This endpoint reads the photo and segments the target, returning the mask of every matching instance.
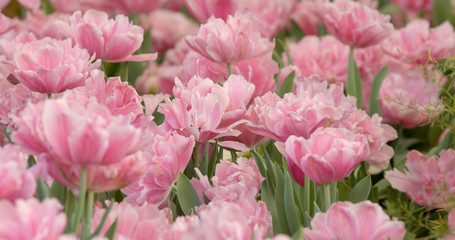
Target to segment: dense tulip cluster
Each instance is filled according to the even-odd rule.
[[[139,239],[175,240],[230,239],[234,240],[295,239],[318,240],[455,239],[455,30],[454,0],[176,0],[0,0],[0,114],[0,239],[12,240]]]

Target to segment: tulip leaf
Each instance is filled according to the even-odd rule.
[[[388,66],[387,66],[383,68],[382,68],[375,77],[371,87],[369,103],[369,115],[371,116],[376,113],[380,115],[381,115],[381,109],[380,107],[378,97],[379,99],[379,93],[382,83],[386,76],[388,72]]]
[[[257,153],[256,149],[253,149],[251,152],[254,157],[256,161],[256,164],[261,174],[264,178],[267,178],[267,171],[265,166],[264,165],[264,159]]]
[[[2,128],[3,132],[10,144],[14,144],[14,143],[11,138],[10,133],[8,131],[6,126],[2,126]]]
[[[193,212],[194,208],[195,207],[201,205],[201,203],[198,195],[195,189],[189,180],[184,174],[180,173],[179,174],[177,182],[177,194],[178,200],[183,211],[187,216],[191,214]]]
[[[276,181],[276,195],[275,193],[276,208],[280,229],[280,233],[290,234],[291,233],[289,227],[286,215],[285,205],[284,198],[281,196],[284,196],[284,190],[285,178],[283,173],[279,165],[275,162],[274,164],[274,168]]]
[[[453,13],[452,3],[451,0],[436,0],[434,4],[432,17],[435,24],[435,26],[437,26],[446,21],[449,21],[454,27],[455,25],[455,17]]]
[[[301,224],[297,213],[299,212],[296,206],[294,195],[294,190],[292,184],[291,178],[288,172],[286,172],[285,175],[284,197],[284,205],[286,216],[288,223],[291,235],[298,231],[301,226]],[[281,195],[277,195],[278,198]]]
[[[294,85],[294,79],[296,74],[294,70],[293,72],[288,75],[284,80],[279,89],[277,93],[277,95],[281,97],[282,99],[285,94],[293,91]]]
[[[354,187],[351,192],[351,202],[356,203],[367,200],[370,193],[372,184],[370,174],[359,181]]]
[[[42,201],[46,198],[49,198],[49,188],[45,182],[40,178],[38,178],[37,185],[37,192],[39,200]]]
[[[362,107],[362,86],[360,74],[359,70],[355,61],[353,51],[355,51],[351,48],[349,56],[348,69],[347,78],[346,91],[348,95],[356,97],[356,104],[357,108],[361,109]]]
[[[338,191],[339,195],[338,197],[339,201],[349,201],[350,199],[352,189],[344,182],[346,181],[341,181],[337,183]]]
[[[107,209],[105,211],[102,217],[101,221],[93,233],[90,237],[90,239],[96,237],[94,236],[98,236],[100,234],[103,227],[111,210],[113,205],[114,205],[114,199],[111,199],[111,203]]]
[[[49,191],[49,196],[55,198],[57,198],[60,202],[60,203],[64,204],[65,202],[65,194],[66,190],[64,186],[55,181],[54,181],[51,186],[50,190]]]

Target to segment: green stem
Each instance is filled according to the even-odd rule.
[[[305,175],[305,179],[304,194],[304,212],[305,210],[309,217],[310,215],[311,217],[311,210],[310,212],[311,202],[310,204],[311,198],[311,181],[307,175]],[[306,227],[309,227],[309,222],[307,222],[307,218],[305,216],[304,220],[305,218]],[[305,215],[305,212],[304,213]]]
[[[85,206],[86,191],[87,185],[87,171],[86,167],[82,167],[81,171],[81,175],[80,188],[79,198],[76,216],[76,220],[74,224],[73,231],[76,235],[77,234],[79,226],[79,224],[81,221]]]
[[[325,211],[326,211],[330,208],[331,202],[330,184],[325,184],[323,185],[324,191],[324,197],[325,207]]]
[[[232,67],[231,63],[227,63],[228,72],[229,76],[232,75]]]
[[[52,99],[52,93],[48,93],[48,99]]]
[[[85,221],[85,225],[90,226],[91,226],[92,215],[94,202],[94,192],[93,190],[89,190],[88,192],[87,199],[86,210]]]

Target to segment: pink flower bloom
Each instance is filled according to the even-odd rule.
[[[31,172],[27,171],[27,155],[20,152],[18,147],[13,145],[6,145],[2,148],[0,148],[0,173],[2,177],[0,180],[0,199],[5,199],[14,202],[17,198],[26,199],[32,197],[35,192],[36,188],[36,183],[34,178]]]
[[[409,128],[415,127],[419,125],[427,123],[433,118],[438,115],[442,108],[439,97],[439,91],[440,87],[433,81],[425,79],[424,74],[417,71],[407,73],[409,72],[390,72],[384,80],[379,93],[379,103],[381,107],[384,122],[392,124],[403,124],[404,127]],[[408,87],[412,84],[412,88]]]
[[[422,11],[431,11],[433,7],[435,0],[391,0],[391,2],[405,9],[408,9],[413,11],[414,12],[419,13]]]
[[[237,10],[239,6],[240,2],[239,0],[183,0],[185,5],[194,17],[201,23],[206,23],[212,15],[216,18],[220,18],[227,21],[229,15],[234,15]]]
[[[400,191],[405,192],[410,199],[417,204],[432,207],[444,207],[448,198],[455,196],[455,179],[454,175],[455,171],[455,151],[454,149],[440,151],[440,158],[437,160],[435,156],[430,157],[413,150],[408,153],[406,164],[408,170],[403,173],[395,169],[385,173],[385,178],[391,183],[392,187]]]
[[[322,19],[320,16],[320,9],[321,4],[314,0],[308,0],[304,1],[300,1],[297,5],[296,9],[293,14],[292,18],[295,22],[306,35],[318,35],[319,30],[318,29],[320,24],[322,24]]]
[[[66,224],[66,217],[64,213],[59,213],[62,208],[57,199],[45,199],[41,203],[36,199],[32,199],[26,200],[17,200],[14,204],[8,201],[2,200],[0,202],[0,211],[2,214],[2,218],[0,218],[0,239],[13,240],[40,239],[57,240],[64,232]]]
[[[264,239],[267,235],[270,220],[270,216],[264,203],[260,204],[248,205],[248,207],[240,205],[236,203],[231,203],[223,201],[216,201],[197,210],[197,214],[200,219],[198,224],[189,230],[185,235],[185,239],[239,239],[256,239],[254,240]]]
[[[141,19],[141,23],[144,27],[144,29],[149,29],[152,43],[152,50],[161,53],[163,53],[174,46],[179,40],[188,35],[196,34],[198,30],[198,26],[184,15],[183,13],[166,10],[162,10],[158,9],[148,16]]]
[[[59,13],[55,13],[48,15],[40,11],[34,11],[32,12],[28,12],[25,20],[20,23],[21,31],[33,33],[38,39],[48,37],[56,39],[65,40],[67,37],[66,31],[69,31],[69,25],[68,28],[64,27],[60,27],[70,23],[70,17],[71,15]]]
[[[61,41],[48,38],[40,40],[26,43],[17,47],[13,56],[13,61],[16,68],[14,75],[27,87],[31,90],[42,93],[57,93],[83,85],[89,71],[100,66],[99,60],[92,64],[93,59],[89,55],[86,50],[71,46],[71,40],[67,40]]]
[[[121,15],[117,15],[116,19],[109,19],[106,13],[93,10],[89,10],[83,14],[79,11],[74,13],[71,18],[72,36],[79,46],[88,50],[89,54],[96,54],[96,58],[104,61],[115,62],[155,60],[156,54],[131,55],[138,49],[139,49],[143,40],[143,29],[130,23],[128,17]]]
[[[166,103],[160,105],[159,112],[165,115],[165,119],[163,126],[166,130],[173,129],[186,136],[192,135],[195,136],[196,141],[203,142],[224,136],[238,135],[239,133],[231,128],[241,123],[242,118],[246,112],[246,106],[249,102],[254,92],[254,85],[246,81],[243,77],[235,75],[231,75],[227,81],[221,86],[209,79],[205,79],[194,77],[188,82],[188,87],[184,87],[182,83],[177,79],[173,94],[177,97],[172,102],[166,99]]]
[[[367,140],[369,148],[367,155],[364,160],[374,166],[380,169],[384,169],[389,165],[389,161],[393,156],[394,152],[393,148],[385,144],[389,141],[395,140],[397,137],[397,131],[389,125],[382,123],[382,118],[375,114],[371,117],[368,116],[364,110],[355,110],[341,125],[355,133],[364,135]]]
[[[322,12],[324,22],[329,33],[332,34],[342,42],[348,45],[356,47],[366,47],[378,44],[393,32],[393,26],[390,22],[390,16],[381,14],[377,10],[356,2],[348,0],[336,0],[332,3],[325,3]]]
[[[313,77],[312,79],[303,79],[300,87],[298,87],[297,94],[287,93],[282,100],[278,95],[270,92],[261,97],[255,99],[252,112],[258,116],[253,118],[247,125],[251,131],[263,136],[279,141],[284,142],[291,135],[301,136],[307,138],[319,127],[337,126],[339,122],[346,118],[355,108],[355,100],[351,97],[345,97],[342,86],[333,84],[327,90],[327,83],[315,81]]]
[[[354,169],[364,158],[368,152],[368,143],[364,135],[354,133],[346,129],[340,128],[318,128],[310,137],[308,140],[301,137],[292,136],[287,139],[285,143],[284,152],[289,168],[297,167],[318,185],[322,184],[326,184],[339,181],[348,176]],[[299,171],[291,170],[292,176]],[[302,176],[295,176],[299,179]]]
[[[262,37],[258,31],[256,23],[249,19],[248,17],[240,15],[235,15],[234,17],[229,16],[225,23],[222,19],[212,18],[205,24],[201,26],[196,36],[189,36],[185,38],[186,42],[189,46],[189,47],[203,56],[213,61],[221,63],[232,63],[247,59],[265,55],[273,51],[274,46],[274,42],[271,42],[267,39]]]
[[[355,204],[348,202],[340,202],[336,203],[325,213],[317,213],[311,222],[311,228],[305,228],[303,232],[306,240],[329,240],[333,239],[346,240],[353,239],[376,240],[390,239],[391,240],[403,240],[406,232],[405,226],[403,222],[394,219],[390,220],[390,218],[382,209],[378,204],[367,201]]]
[[[347,71],[349,52],[349,47],[340,42],[334,36],[326,36],[321,38],[314,36],[306,36],[300,40],[300,42],[296,44],[290,44],[289,49],[289,53],[293,64],[299,69],[302,76],[308,77],[314,74],[321,76],[322,79],[332,83],[345,83],[347,78]]]
[[[46,99],[48,97],[46,95],[30,91],[27,87],[20,83],[15,85],[11,85],[6,78],[1,78],[0,83],[0,123],[7,126],[12,126],[12,117],[19,114],[29,101],[35,103]]]
[[[251,16],[257,23],[262,36],[272,38],[287,24],[289,19],[297,4],[297,0],[289,0],[285,1],[277,0],[249,0],[247,1],[240,1],[239,11],[243,13]]]
[[[215,176],[212,177],[213,187],[209,184],[207,176],[203,176],[197,168],[196,170],[199,176],[199,180],[194,178],[190,181],[200,190],[199,195],[203,203],[204,199],[202,193],[203,191],[209,200],[213,201],[220,200],[238,202],[242,199],[246,199],[251,201],[255,201],[259,192],[261,184],[264,179],[259,171],[254,159],[238,158],[237,160],[237,164],[229,161],[222,161],[216,168]]]
[[[99,104],[91,104],[84,106],[80,103],[62,98],[55,100],[51,99],[41,102],[36,105],[28,105],[15,120],[18,129],[12,136],[15,142],[22,146],[31,153],[37,155],[43,152],[49,153],[56,162],[67,164],[74,164],[83,166],[92,165],[107,165],[120,162],[124,157],[137,151],[137,147],[140,134],[139,130],[129,124],[128,118],[121,116],[112,116],[110,112],[106,107]],[[37,141],[43,143],[44,151],[36,152],[34,146]],[[27,119],[32,118],[33,123]],[[32,129],[34,123],[36,128]]]
[[[115,240],[124,239],[133,239],[137,240],[156,239],[161,239],[161,236],[168,232],[171,226],[168,217],[172,217],[172,213],[167,209],[159,210],[154,204],[145,204],[141,206],[135,207],[125,202],[119,203],[115,202],[109,204],[114,204],[100,233],[100,236],[104,236],[111,225],[118,219],[118,226],[115,235]],[[94,209],[92,225],[92,233],[100,223],[104,213],[107,209],[96,207]]]
[[[128,15],[132,13],[150,13],[161,6],[165,1],[166,0],[104,0],[107,6],[108,4],[110,8],[111,8],[115,9],[126,15]]]
[[[122,158],[119,162],[107,165],[96,165],[94,164],[86,166],[87,172],[87,189],[92,190],[96,193],[118,190],[131,184],[137,180],[145,171],[146,162],[140,151]],[[44,175],[52,177],[57,182],[74,190],[80,190],[80,185],[82,165],[68,164],[61,162],[56,162],[49,154],[45,153],[39,156],[37,161],[41,168]]]
[[[174,132],[170,132],[163,135],[157,135],[151,145],[149,146],[148,151],[144,153],[144,157],[147,161],[147,166],[143,175],[134,183],[130,186],[121,190],[128,196],[124,200],[134,205],[143,205],[145,202],[155,204],[161,208],[166,207],[169,203],[169,196],[172,186],[176,181],[179,173],[184,171],[189,161],[195,144],[193,136],[185,137]]]
[[[416,19],[407,24],[406,27],[395,31],[382,45],[385,52],[391,56],[402,61],[407,61],[412,63],[423,64],[434,61],[429,59],[429,56],[438,61],[444,58],[452,56],[455,50],[455,33],[449,22],[446,22],[435,28],[431,29],[428,21],[420,19]]]
[[[85,86],[74,89],[73,93],[78,102],[87,104],[95,98],[97,102],[106,106],[113,115],[129,115],[133,121],[144,115],[144,108],[141,103],[142,99],[138,94],[135,89],[126,82],[121,81],[120,77],[111,77],[106,80],[104,72],[97,70],[90,71],[90,75],[85,82]]]

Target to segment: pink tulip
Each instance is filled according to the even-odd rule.
[[[95,98],[97,102],[106,106],[113,115],[125,115],[130,116],[133,121],[144,115],[144,108],[141,103],[142,99],[138,94],[134,88],[127,83],[120,80],[120,77],[111,77],[105,80],[105,74],[101,71],[97,70],[93,70],[85,82],[85,86],[74,89],[72,92],[77,101],[87,104]]]
[[[332,3],[325,3],[322,12],[324,22],[329,33],[333,35],[345,44],[355,47],[366,47],[378,44],[393,32],[393,26],[390,22],[390,16],[381,14],[377,10],[356,2],[348,0],[336,0]]]
[[[6,145],[2,148],[0,148],[0,173],[2,177],[0,180],[0,199],[5,199],[13,202],[17,199],[26,199],[32,197],[35,192],[36,188],[36,182],[31,172],[27,171],[27,155],[21,153],[18,147],[13,145]]]
[[[336,126],[352,112],[355,108],[355,100],[351,97],[345,97],[343,91],[343,86],[332,84],[328,90],[326,82],[319,82],[320,78],[310,78],[296,81],[302,81],[301,87],[298,87],[297,94],[289,93],[284,95],[283,99],[279,98],[276,94],[270,92],[261,97],[256,98],[254,102],[252,113],[256,115],[247,125],[252,132],[278,141],[285,142],[288,137],[292,135],[301,136],[307,139],[318,127]]]
[[[273,38],[287,23],[297,4],[297,0],[289,0],[285,1],[277,0],[248,0],[246,1],[240,1],[240,5],[238,11],[248,15],[257,22],[259,29],[263,37]]]
[[[33,33],[38,39],[48,37],[56,39],[64,40],[68,38],[66,33],[70,28],[65,26],[70,23],[70,17],[71,15],[59,13],[55,13],[48,15],[40,11],[35,11],[27,13],[27,18],[20,23],[21,31]]]
[[[444,207],[448,198],[455,196],[455,180],[454,176],[455,168],[455,150],[451,149],[441,151],[439,160],[434,156],[430,157],[413,150],[408,153],[406,164],[408,170],[403,173],[395,169],[385,173],[385,178],[391,183],[392,187],[400,191],[405,192],[410,199],[417,204],[432,207]]]
[[[119,203],[115,202],[109,204],[114,204],[101,231],[99,236],[104,236],[108,229],[118,219],[118,226],[115,235],[115,240],[124,239],[133,239],[137,240],[158,239],[167,232],[171,226],[168,217],[173,217],[167,215],[172,214],[168,209],[159,210],[154,204],[145,204],[139,207],[135,207],[125,202]],[[107,209],[96,207],[94,209],[92,225],[92,233],[100,223],[104,213]]]
[[[104,0],[106,5],[110,6],[108,7],[119,11],[123,14],[128,15],[132,13],[150,13],[161,6],[166,0]]]
[[[56,162],[67,164],[75,164],[83,166],[92,165],[107,165],[120,162],[124,157],[136,151],[140,134],[139,130],[134,127],[129,125],[127,118],[123,116],[112,116],[108,108],[99,104],[90,104],[84,107],[81,103],[75,102],[70,102],[65,98],[54,100],[47,100],[36,105],[29,105],[24,109],[19,117],[15,119],[15,123],[18,127],[18,131],[13,133],[13,138],[15,142],[22,146],[31,153],[38,154],[44,152],[49,153]],[[40,142],[44,151],[38,152],[34,152],[36,141]],[[27,118],[34,118],[33,123],[29,122]],[[32,130],[31,127],[37,127]]]
[[[289,48],[289,52],[292,62],[299,70],[302,76],[308,77],[314,74],[321,76],[322,79],[332,83],[345,83],[347,78],[347,71],[349,52],[349,47],[341,43],[334,36],[326,36],[321,38],[314,36],[306,36],[300,40],[300,42],[296,44],[290,44]]]
[[[430,23],[426,20],[420,19],[416,19],[407,24],[406,27],[395,31],[382,45],[385,52],[391,56],[399,60],[419,64],[434,63],[434,60],[438,61],[444,58],[452,56],[455,49],[455,33],[453,28],[448,21],[430,30]],[[430,55],[432,59],[429,58]]]
[[[121,15],[117,15],[115,19],[109,19],[106,13],[93,10],[89,10],[83,14],[79,11],[75,12],[71,18],[72,36],[77,43],[82,48],[87,49],[90,54],[96,54],[96,58],[105,61],[112,62],[135,61],[155,60],[157,54],[152,54],[132,55],[135,51],[139,49],[143,40],[143,29],[130,23],[128,17]]]
[[[292,18],[295,22],[306,35],[318,35],[319,30],[318,29],[320,24],[322,24],[322,19],[320,16],[319,12],[321,4],[314,0],[306,1],[300,1],[297,5],[296,9],[293,14]]]
[[[196,36],[189,36],[185,38],[186,42],[190,48],[212,61],[222,63],[232,63],[247,59],[265,55],[273,51],[274,43],[265,38],[261,37],[256,24],[246,16],[238,15],[233,16],[229,16],[227,20],[223,21],[222,19],[212,18],[205,24],[201,26]]]
[[[423,11],[427,11],[427,12],[432,10],[435,0],[391,0],[391,2],[405,9],[408,9],[413,11],[414,12],[419,13]]]
[[[62,41],[46,38],[41,40],[29,42],[18,46],[15,51],[13,57],[13,62],[16,69],[13,74],[27,87],[31,90],[42,93],[57,93],[83,85],[89,71],[100,66],[99,60],[92,64],[93,59],[89,55],[86,50],[82,49],[76,46],[72,47],[70,39]]]
[[[348,176],[363,159],[368,152],[368,144],[365,136],[354,133],[346,129],[340,128],[318,128],[310,137],[308,140],[301,137],[291,136],[286,140],[284,150],[286,159],[290,168],[297,167],[318,185],[322,184],[326,184],[339,181]],[[291,175],[300,172],[292,170]],[[299,180],[302,176],[296,176]]]
[[[141,24],[146,30],[149,29],[152,43],[152,50],[161,53],[163,53],[169,49],[174,47],[177,42],[184,37],[188,35],[192,35],[196,34],[198,30],[198,26],[184,15],[183,13],[166,10],[162,10],[158,9],[148,16],[142,19]]]
[[[100,193],[110,191],[114,191],[125,187],[135,182],[145,171],[146,161],[140,152],[139,152],[122,158],[119,162],[107,165],[96,165],[94,164],[86,166],[87,174],[87,190],[92,190],[96,193]],[[53,178],[55,181],[76,191],[80,189],[82,165],[68,164],[61,162],[56,162],[49,154],[45,153],[39,156],[37,160],[42,172]]]
[[[220,18],[227,21],[229,15],[234,15],[238,8],[240,1],[238,0],[183,0],[185,5],[194,17],[201,23],[206,23],[212,15],[216,18]]]
[[[404,223],[395,219],[391,219],[382,209],[378,204],[367,201],[355,204],[348,202],[339,202],[332,205],[326,213],[317,213],[311,222],[311,228],[305,228],[303,232],[305,240],[329,240],[333,239],[346,240],[356,239],[369,240],[382,240],[386,239],[395,240],[403,240],[406,232]]]
[[[368,144],[369,152],[364,160],[374,166],[380,169],[386,168],[389,164],[390,159],[393,157],[394,152],[393,148],[385,144],[389,141],[395,140],[398,136],[396,130],[389,125],[382,123],[382,118],[375,114],[370,118],[364,110],[355,110],[341,125],[355,133],[364,135],[366,137]]]
[[[57,240],[64,232],[66,224],[66,217],[64,213],[59,213],[63,206],[55,199],[46,199],[40,203],[38,199],[33,198],[28,200],[17,200],[14,204],[8,201],[0,200],[0,211],[2,214],[2,218],[0,218],[0,239],[11,240],[45,239],[52,240]]]
[[[411,72],[401,71],[399,72],[390,72],[384,80],[379,93],[379,103],[381,107],[384,122],[391,124],[403,124],[404,127],[408,128],[412,128],[422,124],[428,123],[432,119],[437,116],[442,109],[439,97],[439,90],[440,88],[436,82],[426,79],[423,73],[416,71]],[[412,84],[412,88],[408,87]]]
[[[235,136],[240,133],[232,128],[243,122],[242,118],[246,112],[246,106],[249,102],[254,92],[254,85],[246,81],[243,77],[235,75],[231,75],[227,81],[221,86],[215,83],[211,80],[194,77],[189,81],[186,88],[177,78],[173,94],[177,97],[172,102],[167,99],[165,104],[161,104],[158,111],[165,115],[165,120],[162,126],[167,130],[173,129],[186,136],[194,135],[197,142],[204,142],[213,139],[225,136]]]
[[[168,206],[169,202],[169,194],[171,193],[172,187],[176,181],[179,173],[184,171],[189,161],[195,144],[193,136],[185,137],[174,132],[170,132],[163,135],[156,136],[151,145],[149,145],[147,152],[144,153],[144,157],[147,161],[147,166],[143,175],[132,185],[121,190],[128,196],[124,200],[134,205],[141,205],[145,202],[155,204],[161,208]]]
[[[238,158],[237,160],[237,164],[227,161],[223,161],[217,165],[215,173],[211,180],[214,186],[210,185],[207,176],[203,176],[197,168],[196,170],[199,176],[199,180],[194,178],[191,180],[196,189],[200,189],[199,194],[202,203],[204,199],[202,193],[204,193],[207,198],[212,201],[220,200],[238,202],[242,199],[253,201],[255,201],[259,192],[261,184],[264,179],[261,175],[258,168],[255,163],[254,159]]]
[[[8,82],[7,78],[0,79],[0,123],[6,126],[12,126],[12,117],[19,114],[29,101],[30,102],[36,103],[45,99],[48,97],[46,95],[31,91],[21,83],[14,85]]]
[[[256,240],[263,239],[267,236],[269,217],[265,204],[249,205],[247,209],[243,206],[236,203],[231,203],[223,201],[216,201],[198,210],[197,213],[200,219],[198,224],[189,230],[185,235],[184,239],[238,239],[252,239]]]

